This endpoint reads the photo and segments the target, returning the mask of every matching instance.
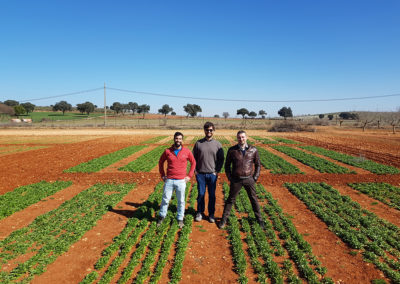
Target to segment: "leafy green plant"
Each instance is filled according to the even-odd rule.
[[[278,144],[278,141],[274,140],[271,140],[267,138],[265,138],[258,136],[252,136],[250,137],[257,141],[262,143],[263,144]]]
[[[29,225],[12,233],[0,242],[0,259],[5,262],[27,255],[27,260],[19,264],[15,268],[8,272],[3,271],[0,275],[0,282],[17,281],[31,281],[35,275],[42,274],[47,266],[56,260],[58,256],[67,251],[71,245],[80,239],[86,231],[90,230],[100,218],[121,200],[134,186],[133,184],[125,184],[121,185],[111,184],[97,184],[73,197],[72,199],[65,202],[58,208],[38,217]]]
[[[400,173],[400,170],[392,166],[379,164],[373,161],[362,158],[356,157],[342,153],[337,152],[332,150],[328,150],[320,147],[312,146],[304,146],[300,147],[307,150],[330,158],[356,167],[362,168],[376,174],[396,174]]]
[[[400,210],[400,188],[386,183],[351,183],[348,185],[362,193],[366,194],[372,198],[377,200],[398,210]]]
[[[57,181],[52,183],[44,181],[29,185],[19,187],[10,192],[0,195],[0,220],[13,214],[31,205],[36,203],[53,194],[71,185],[73,182]]]
[[[400,281],[399,265],[393,258],[400,258],[400,228],[392,224],[385,220],[379,218],[374,214],[366,210],[361,208],[360,204],[353,201],[347,196],[342,195],[336,190],[330,186],[324,183],[300,183],[298,184],[285,184],[289,191],[305,203],[310,210],[323,221],[327,224],[329,229],[333,232],[353,249],[353,251],[362,253],[365,261],[371,262],[395,283]]]
[[[88,173],[97,172],[106,167],[112,164],[141,150],[148,146],[141,146],[135,145],[128,147],[106,155],[96,158],[85,163],[80,164],[64,171],[65,172],[70,173],[79,172],[83,172]]]
[[[346,168],[340,166],[326,160],[306,153],[300,150],[296,149],[286,146],[273,146],[274,149],[279,151],[317,170],[322,173],[355,173],[350,171],[350,170]]]
[[[300,144],[300,142],[285,138],[279,137],[270,137],[273,139],[279,142],[286,144]]]
[[[297,167],[284,160],[284,159],[278,156],[273,154],[265,149],[261,147],[257,147],[258,151],[259,151],[260,161],[263,166],[267,169],[271,170],[271,173],[276,174],[297,174],[302,173]]]
[[[159,146],[151,151],[144,154],[135,160],[124,166],[119,168],[119,170],[123,171],[140,172],[148,172],[156,166],[162,154],[167,147],[168,146],[161,145],[163,146]]]
[[[162,140],[167,138],[169,136],[158,136],[154,137],[150,139],[143,142],[143,144],[153,144],[158,142]]]

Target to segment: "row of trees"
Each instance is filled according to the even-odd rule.
[[[109,108],[117,114],[124,114],[129,112],[133,115],[137,113],[142,114],[144,119],[146,113],[150,112],[150,106],[146,104],[139,105],[137,102],[129,102],[126,104],[118,102],[114,102]],[[14,108],[14,114],[17,115],[28,114],[35,109],[35,105],[29,102],[20,104],[18,101],[12,100],[7,100],[2,104]],[[183,107],[183,111],[187,113],[187,117],[196,117],[203,110],[198,104],[188,104]],[[77,104],[76,108],[81,114],[85,113],[88,115],[93,112],[94,112],[97,106],[87,100],[85,103]],[[50,106],[53,111],[61,111],[64,115],[66,111],[72,111],[73,108],[71,104],[66,101],[61,101]],[[254,119],[257,115],[257,113],[249,110],[245,108],[241,108],[237,110],[237,115],[242,115],[242,118],[249,117]],[[165,103],[158,111],[158,113],[163,114],[166,118],[167,114],[176,115],[172,107]],[[279,115],[285,118],[293,116],[291,108],[283,107],[278,112]],[[258,115],[260,115],[264,119],[267,114],[264,110],[259,110]],[[223,112],[222,116],[226,119],[230,116],[228,112]],[[217,114],[215,117],[219,117]]]
[[[7,100],[2,103],[3,105],[4,103],[5,107],[2,107],[2,111],[0,112],[5,113],[11,115],[19,115],[28,114],[31,112],[33,112],[36,106],[33,104],[29,102],[23,103],[20,104],[18,101],[12,100]]]

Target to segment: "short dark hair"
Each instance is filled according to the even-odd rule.
[[[184,135],[180,132],[175,132],[174,136],[174,140],[177,136],[182,136],[183,139]]]
[[[210,128],[211,127],[212,127],[214,131],[215,129],[215,127],[213,123],[211,122],[207,122],[205,123],[203,128],[206,129]]]
[[[237,136],[239,136],[239,135],[244,133],[245,135],[246,133],[246,137],[247,136],[246,132],[244,130],[240,130],[237,132]]]

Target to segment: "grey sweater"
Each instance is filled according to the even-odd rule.
[[[204,138],[197,141],[194,146],[193,150],[193,154],[196,161],[196,172],[201,173],[209,173],[220,172],[224,162],[224,152],[221,144],[219,141],[212,139],[208,141]]]

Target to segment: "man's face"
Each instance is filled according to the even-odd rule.
[[[204,129],[205,135],[207,138],[211,138],[213,135],[214,130],[213,127],[209,127],[209,128]]]
[[[174,137],[174,144],[175,148],[180,148],[182,144],[183,138],[181,135],[177,135],[179,136]]]
[[[242,146],[246,144],[247,140],[247,138],[246,133],[241,133],[237,135],[237,140],[239,145]]]

